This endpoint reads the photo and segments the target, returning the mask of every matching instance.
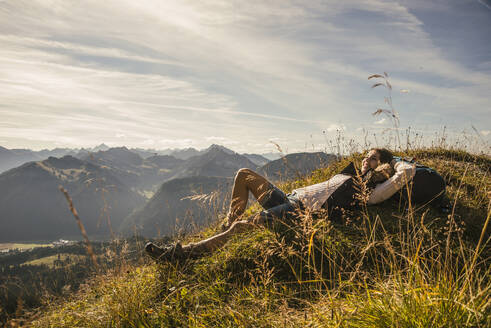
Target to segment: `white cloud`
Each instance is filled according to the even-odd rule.
[[[374,122],[374,124],[382,124],[386,122],[386,118],[382,118],[379,120]]]
[[[325,131],[330,132],[341,131],[346,130],[346,126],[343,124],[329,124],[329,125],[326,129],[325,127]]]
[[[217,142],[222,142],[228,140],[228,139],[224,137],[211,136],[209,137],[204,138],[208,141]]]
[[[157,142],[153,139],[147,139],[145,140],[141,143],[147,147],[151,147],[155,145],[156,143]]]
[[[182,148],[195,147],[195,143],[193,139],[187,138],[178,138],[174,139],[162,139],[158,140],[157,144],[163,148]]]

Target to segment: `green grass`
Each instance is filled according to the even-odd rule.
[[[72,264],[77,262],[79,259],[83,259],[87,256],[60,253],[60,254],[53,255],[44,257],[26,262],[21,265],[41,265],[56,266],[56,261],[66,262],[67,260],[71,261]]]
[[[0,251],[3,250],[16,250],[14,249],[21,250],[25,250],[32,249],[38,247],[49,247],[53,246],[51,243],[47,244],[27,243],[0,243]]]
[[[489,158],[452,150],[435,149],[405,153],[438,170],[449,181],[448,194],[455,206],[451,215],[444,215],[429,207],[407,209],[396,202],[388,202],[346,215],[342,223],[332,223],[322,214],[301,213],[298,220],[235,236],[225,247],[201,259],[182,263],[158,265],[151,262],[139,267],[127,266],[109,276],[99,276],[70,300],[50,305],[31,320],[32,327],[487,327],[491,326],[491,302],[489,229],[482,231],[490,219],[491,162]],[[356,154],[300,180],[288,182],[281,186],[286,191],[301,186],[325,180],[336,173],[351,160],[359,160],[361,155]],[[218,220],[216,225],[207,228],[195,235],[187,237],[186,241],[207,237],[217,232]],[[248,215],[260,208],[255,205],[248,209]]]

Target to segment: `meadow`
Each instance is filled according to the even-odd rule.
[[[258,227],[252,232],[237,235],[221,249],[200,259],[173,263],[157,264],[146,259],[144,264],[125,264],[108,273],[93,276],[79,292],[47,305],[35,314],[24,318],[32,327],[487,327],[491,326],[490,305],[490,271],[489,223],[491,216],[491,160],[488,155],[476,155],[451,147],[408,148],[397,151],[398,155],[415,157],[418,161],[436,169],[445,179],[452,212],[445,214],[430,205],[414,206],[393,200],[344,214],[341,220],[332,221],[325,213],[298,212],[298,219],[291,222],[281,222],[269,227]],[[351,161],[360,161],[362,154],[357,152],[342,157],[339,161],[306,177],[281,184],[283,191],[326,180]],[[215,223],[191,235],[178,237],[185,243],[207,237],[217,233],[220,217]],[[260,210],[255,203],[247,211],[246,216]]]
[[[6,252],[10,250],[23,250],[32,249],[38,247],[50,247],[53,245],[50,243],[0,243],[0,251],[2,251]]]

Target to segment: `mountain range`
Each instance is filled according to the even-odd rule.
[[[320,152],[308,153],[305,152],[301,153],[295,153],[286,155],[279,159],[267,163],[260,168],[258,172],[267,178],[272,181],[284,181],[296,178],[300,178],[319,168],[326,166],[337,158],[335,155]]]
[[[91,153],[81,157],[81,159],[91,163],[111,170],[122,182],[131,187],[141,190],[154,190],[163,182],[169,179],[175,174],[175,170],[183,164],[184,160],[178,159],[169,155],[155,155],[143,159],[139,154],[127,149],[126,147],[119,147],[117,148],[111,148],[105,151],[100,151],[95,153]]]
[[[170,148],[161,150],[149,149],[119,147],[111,148],[103,143],[93,148],[57,148],[50,150],[45,149],[38,151],[27,149],[10,149],[0,146],[0,173],[19,166],[30,161],[38,161],[46,159],[49,157],[62,157],[66,155],[70,155],[80,159],[84,159],[95,153],[107,151],[113,149],[123,148],[131,152],[139,155],[143,160],[153,156],[161,156],[170,155],[178,159],[185,160],[198,155],[206,153],[209,149],[198,150],[194,148],[188,148],[180,149],[176,148],[172,149]],[[264,156],[257,154],[242,154],[258,166],[262,166],[270,160],[280,158],[282,155],[275,153],[268,153]],[[234,153],[236,152],[221,146],[227,152]]]
[[[213,145],[206,149],[195,152],[188,148],[176,154],[195,154],[185,159],[170,155],[162,155],[124,147],[110,148],[102,144],[97,151],[80,151],[58,158],[52,156],[47,159],[29,162],[0,174],[0,223],[3,227],[0,232],[0,241],[39,240],[49,240],[79,235],[78,229],[58,188],[59,184],[68,190],[89,234],[93,236],[108,237],[111,231],[128,235],[137,231],[146,236],[164,235],[176,232],[183,228],[190,229],[191,223],[199,225],[217,216],[217,208],[226,209],[234,174],[240,168],[246,167],[256,170],[273,180],[307,174],[313,170],[327,165],[335,157],[322,153],[302,153],[288,155],[281,159],[270,161],[258,154],[239,154],[220,145]],[[210,210],[210,201],[214,202],[213,211]],[[4,148],[0,152],[5,153]]]
[[[234,152],[222,146],[216,145],[212,145],[204,152],[189,158],[176,172],[173,176],[173,178],[180,178],[192,176],[208,176],[229,177],[233,176],[238,169],[245,168],[256,169],[257,165],[244,156]]]
[[[19,166],[25,163],[32,161],[36,161],[46,159],[51,156],[55,157],[59,157],[70,154],[74,155],[78,152],[70,149],[58,148],[52,150],[48,150],[34,151],[27,149],[8,149],[0,146],[0,173],[5,171]]]
[[[119,227],[124,218],[136,207],[142,205],[145,201],[144,197],[120,181],[110,170],[68,155],[61,158],[50,157],[44,161],[30,162],[1,174],[0,181],[0,241],[50,240],[80,236],[80,232],[63,195],[58,189],[61,185],[68,191],[89,235],[94,236],[106,237]]]

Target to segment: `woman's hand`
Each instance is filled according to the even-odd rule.
[[[362,161],[362,163],[361,174],[362,174],[366,173],[369,169],[370,167],[369,160],[368,158],[364,158]]]

